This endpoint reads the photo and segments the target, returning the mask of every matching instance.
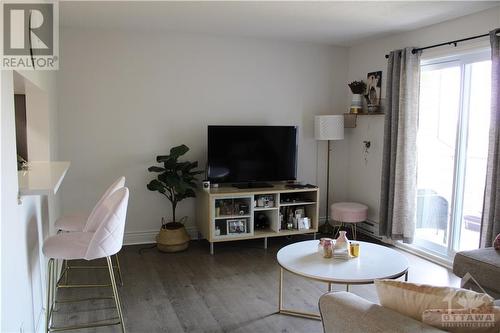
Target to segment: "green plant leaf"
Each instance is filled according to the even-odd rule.
[[[158,179],[170,187],[174,187],[178,185],[180,180],[179,180],[178,176],[174,173],[168,172],[166,172],[158,175]]]
[[[170,170],[175,169],[177,164],[177,159],[175,158],[169,158],[163,162],[164,164],[165,169]]]
[[[178,157],[183,155],[189,151],[189,148],[185,145],[184,144],[171,148],[170,153],[171,157],[172,156]]]
[[[192,197],[196,197],[196,196],[195,192],[191,189],[186,189],[185,191],[181,193],[177,193],[176,196],[177,201],[180,201],[184,199]]]
[[[187,169],[191,163],[189,162],[178,162],[176,166],[176,170],[184,171],[187,170]]]
[[[162,183],[155,179],[153,179],[147,184],[147,188],[151,191],[157,191],[163,194],[166,192],[165,186]]]
[[[188,172],[194,168],[196,168],[198,166],[198,162],[186,162],[183,166],[183,171]]]
[[[153,172],[161,172],[165,171],[165,169],[160,167],[154,166],[152,166],[148,168],[148,171]]]
[[[172,158],[171,157],[170,155],[158,155],[156,158],[157,162],[160,163],[164,162]]]

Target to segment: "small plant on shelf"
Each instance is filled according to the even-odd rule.
[[[362,81],[354,81],[348,84],[348,85],[351,90],[352,93],[355,94],[364,94],[366,89],[366,83]]]
[[[168,252],[175,252],[187,248],[189,241],[189,236],[186,231],[182,222],[187,218],[184,218],[178,221],[176,217],[176,209],[179,202],[185,199],[197,197],[194,190],[198,187],[197,182],[197,176],[205,172],[201,170],[196,170],[199,162],[179,161],[179,158],[188,152],[189,148],[185,145],[180,145],[171,149],[169,155],[161,155],[156,157],[157,163],[163,163],[163,167],[157,166],[150,166],[147,171],[158,173],[157,177],[147,184],[147,188],[151,191],[156,191],[165,196],[171,202],[172,210],[172,220],[167,222],[163,217],[160,233],[157,237],[158,248],[163,251]]]
[[[365,92],[366,88],[366,83],[362,81],[354,81],[348,84],[350,88],[352,93],[353,93],[351,105],[350,109],[350,113],[357,113],[361,111],[363,106],[362,96]]]

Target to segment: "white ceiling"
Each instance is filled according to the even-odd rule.
[[[148,2],[143,1],[129,2],[112,1],[108,2],[60,2],[61,23],[65,27],[137,30],[150,30],[178,32],[259,37],[324,43],[347,46],[352,45],[366,38],[376,38],[423,27],[491,8],[500,5],[500,1],[440,1],[378,2],[373,1],[341,2],[232,2],[162,2],[158,1]]]

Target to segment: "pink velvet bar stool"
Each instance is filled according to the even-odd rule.
[[[331,205],[331,217],[333,221],[341,223],[334,235],[335,238],[339,229],[348,223],[351,227],[351,231],[355,240],[357,236],[356,223],[362,222],[366,221],[368,213],[368,206],[360,203],[352,202],[339,202]]]
[[[96,207],[98,207],[102,202],[105,199],[115,192],[116,190],[125,187],[125,177],[121,176],[112,183],[107,189],[89,214],[77,213],[64,215],[57,219],[54,225],[56,230],[64,232],[79,232],[84,230],[87,222],[95,213]],[[107,268],[107,266],[70,266],[67,261],[64,261],[63,268],[61,273],[65,278],[65,285],[68,286],[67,281],[68,274],[71,269],[92,269],[99,268],[97,269]],[[113,267],[117,270],[120,286],[124,285],[118,257],[118,254],[115,255],[116,266]]]
[[[111,257],[120,251],[122,247],[129,193],[128,188],[122,187],[106,198],[97,206],[83,231],[59,233],[46,239],[43,246],[43,253],[48,259],[48,268],[46,310],[46,323],[45,332],[72,330],[76,329],[116,325],[120,325],[122,332],[125,332],[123,317]],[[52,316],[56,302],[56,297],[58,285],[56,279],[55,260],[94,260],[106,257],[113,296],[104,298],[110,298],[114,300],[118,317],[105,322],[101,321],[63,327],[53,327]],[[89,299],[83,299],[74,301],[83,301]]]

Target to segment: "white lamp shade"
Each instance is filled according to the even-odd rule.
[[[315,140],[340,140],[344,139],[344,115],[321,115],[319,116],[315,116]]]

